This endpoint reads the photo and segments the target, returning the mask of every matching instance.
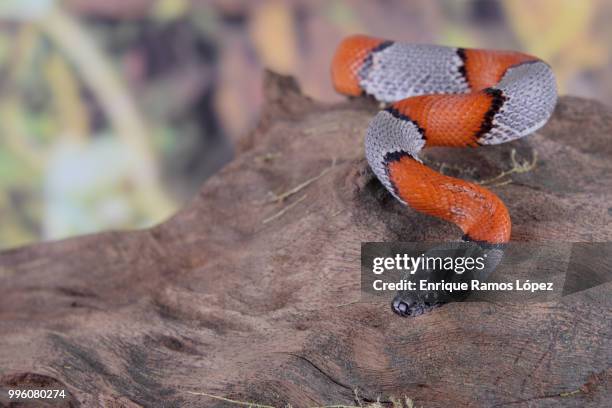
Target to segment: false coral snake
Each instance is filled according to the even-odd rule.
[[[534,57],[518,52],[468,49],[398,43],[365,36],[353,36],[345,39],[339,46],[332,62],[332,80],[337,92],[354,96],[365,94],[392,105],[377,114],[370,124],[366,138],[366,157],[376,176],[397,199],[417,210],[456,223],[470,239],[496,244],[508,242],[511,228],[510,217],[504,204],[495,194],[475,184],[442,175],[423,165],[417,155],[424,146],[451,146],[460,147],[498,144],[520,138],[542,127],[552,114],[557,98],[554,74],[546,63]]]
[[[544,125],[553,113],[557,98],[555,78],[549,65],[535,57],[518,52],[458,48],[400,43],[361,35],[345,38],[336,50],[331,69],[333,85],[338,92],[351,96],[368,95],[391,105],[376,115],[370,123],[365,140],[366,158],[374,173],[386,188],[401,202],[421,212],[453,222],[464,231],[464,240],[495,246],[508,243],[511,232],[511,220],[506,206],[494,193],[479,185],[441,174],[423,164],[417,155],[425,146],[446,146],[461,147],[499,144],[526,136]]]

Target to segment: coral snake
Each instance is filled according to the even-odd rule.
[[[502,245],[510,241],[511,223],[508,209],[494,193],[479,185],[444,175],[424,165],[417,154],[426,146],[472,147],[499,144],[523,137],[542,127],[550,118],[557,100],[556,82],[550,66],[538,58],[520,52],[446,47],[395,42],[361,35],[344,38],[333,57],[331,71],[333,85],[338,92],[351,96],[367,95],[389,105],[374,117],[368,128],[365,141],[366,158],[372,170],[384,186],[401,202],[420,212],[455,223],[463,230],[465,240],[493,246]]]

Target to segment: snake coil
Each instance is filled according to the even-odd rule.
[[[365,141],[366,158],[375,175],[395,198],[416,210],[454,223],[462,229],[465,241],[478,242],[485,250],[498,249],[510,240],[511,220],[506,206],[494,193],[479,185],[441,174],[424,165],[418,155],[423,148],[429,146],[471,147],[499,144],[523,137],[542,127],[550,118],[557,101],[556,81],[550,66],[537,58],[520,52],[457,48],[429,45],[400,43],[361,35],[345,38],[336,50],[331,66],[332,82],[338,92],[351,96],[367,95],[390,105],[375,116],[369,125]],[[393,304],[396,312],[404,314],[426,309],[426,299],[421,296],[408,302],[396,299]]]

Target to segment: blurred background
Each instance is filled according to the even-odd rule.
[[[612,105],[612,24],[612,0],[406,0],[402,1],[334,0],[0,0],[0,249],[103,230],[141,228],[163,221],[196,193],[204,180],[232,159],[232,145],[255,125],[262,102],[261,81],[263,67],[296,76],[306,94],[325,101],[342,99],[332,91],[328,72],[331,55],[341,38],[352,33],[365,33],[395,40],[472,47],[509,48],[532,53],[548,61],[555,69],[561,92],[595,98]]]

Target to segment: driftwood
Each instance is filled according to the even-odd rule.
[[[39,386],[68,389],[69,394],[63,402],[39,402],[36,406],[104,406],[113,407],[236,406],[223,398],[273,406],[307,407],[337,404],[356,406],[378,400],[387,407],[393,398],[411,397],[416,406],[435,407],[490,406],[505,407],[612,406],[611,283],[601,284],[551,301],[520,304],[488,302],[453,303],[411,320],[393,315],[387,301],[363,300],[360,291],[360,243],[364,241],[408,241],[453,239],[461,235],[456,226],[405,209],[375,181],[363,157],[363,134],[377,106],[362,99],[327,106],[304,97],[292,79],[269,74],[265,83],[267,100],[259,127],[242,142],[235,160],[205,184],[198,195],[175,216],[155,228],[133,232],[111,232],[19,248],[0,254],[0,405],[8,406],[7,389]],[[448,173],[487,181],[507,204],[513,219],[514,241],[610,241],[612,237],[612,142],[612,110],[596,102],[563,96],[551,121],[535,135],[505,145],[475,149],[429,149],[425,156],[427,163]],[[516,166],[523,161],[532,162],[537,152],[535,165]]]

